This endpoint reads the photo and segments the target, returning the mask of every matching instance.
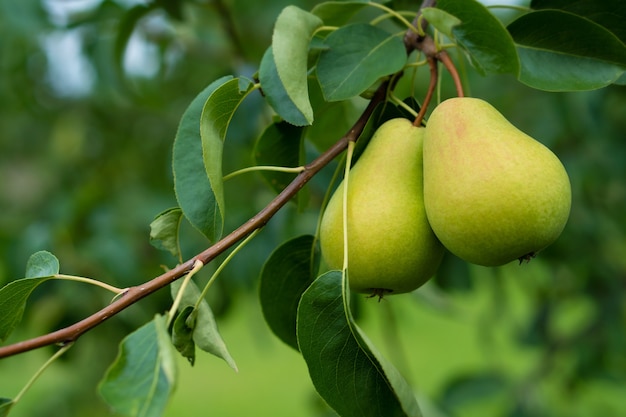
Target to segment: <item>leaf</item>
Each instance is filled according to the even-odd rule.
[[[439,31],[444,34],[450,38],[453,38],[453,32],[454,27],[458,26],[463,22],[455,16],[454,16],[444,11],[444,10],[432,7],[427,7],[422,9],[422,13],[425,19],[434,27]]]
[[[508,28],[517,45],[522,65],[519,77],[520,81],[534,88],[550,91],[575,91],[597,89],[615,82],[623,73],[626,68],[626,46],[614,35],[598,24],[570,13],[554,10],[544,10],[525,14],[511,23]]]
[[[575,1],[569,0],[533,0],[531,3],[531,8],[536,9],[558,9],[572,13],[593,21],[611,32],[616,36],[624,43],[626,43],[626,26],[624,23],[626,20],[626,3],[622,0],[579,0]]]
[[[269,47],[262,58],[259,70],[259,79],[266,99],[275,112],[287,122],[296,126],[304,126],[310,124],[304,115],[296,106],[288,95],[278,74],[274,60],[272,49],[273,48]]]
[[[173,153],[173,166],[175,193],[179,205],[188,221],[211,241],[216,240],[216,223],[222,224],[221,214],[218,209],[217,198],[213,191],[204,166],[202,143],[200,133],[200,121],[204,105],[208,98],[219,86],[232,79],[231,75],[217,79],[196,96],[182,116],[174,142]]]
[[[40,251],[33,254],[28,260],[26,266],[26,272],[25,276],[28,278],[32,278],[49,277],[59,273],[60,267],[58,259],[52,253],[45,251]]]
[[[116,69],[122,77],[124,73],[124,58],[127,46],[130,39],[140,19],[141,19],[156,8],[154,4],[145,5],[141,4],[130,8],[119,21],[119,25],[115,39],[113,56]]]
[[[165,317],[157,315],[154,319],[123,339],[120,345],[120,350],[117,358],[107,371],[99,386],[99,392],[103,398],[116,412],[134,417],[154,417],[161,416],[164,412],[167,402],[175,387],[176,381],[175,354],[166,327]]]
[[[195,323],[192,321],[193,326],[189,326],[186,322],[194,310],[193,306],[188,306],[181,310],[174,321],[172,331],[172,342],[177,351],[183,355],[183,357],[187,358],[193,367],[195,360],[195,344],[193,340],[193,331]]]
[[[487,400],[495,396],[504,394],[508,389],[508,382],[504,376],[498,373],[490,372],[486,372],[481,374],[457,376],[454,380],[450,381],[443,391],[441,401],[447,409],[453,408],[462,409],[469,407],[478,402]]]
[[[303,235],[290,240],[275,249],[265,263],[261,272],[259,292],[261,306],[266,321],[273,332],[284,342],[298,351],[298,344],[296,336],[296,323],[298,304],[303,293],[313,281],[319,265],[319,254],[314,236],[308,235]]]
[[[203,298],[197,311],[192,312],[186,322],[187,326],[193,329],[193,340],[198,348],[214,355],[226,361],[233,370],[238,371],[237,365],[231,356],[219,332],[212,312],[207,302]],[[199,290],[193,281],[189,281],[181,300],[179,308],[179,311],[183,311],[189,306],[194,307],[201,294]],[[172,297],[175,298],[182,284],[181,279],[171,284]]]
[[[0,417],[4,417],[8,416],[10,411],[15,404],[15,403],[12,399],[4,398],[0,398]]]
[[[329,101],[340,101],[356,96],[364,92],[381,77],[389,75],[401,70],[405,64],[407,59],[406,50],[402,39],[384,30],[368,24],[352,24],[336,30],[326,38],[325,45],[329,48],[321,52],[317,64],[317,73],[324,97]]]
[[[287,95],[301,113],[308,124],[313,123],[313,112],[308,95],[308,65],[307,61],[310,41],[316,29],[322,26],[323,22],[318,17],[295,6],[286,6],[276,20],[272,38],[272,49],[277,72]]]
[[[297,167],[301,165],[303,158],[301,155],[303,129],[284,122],[279,122],[270,125],[266,128],[255,144],[253,159],[256,165],[291,167]],[[273,171],[260,171],[264,178],[276,192],[281,192],[298,174]]]
[[[452,28],[453,37],[462,48],[467,51],[474,66],[480,73],[510,73],[517,74],[519,70],[519,59],[511,36],[502,24],[485,6],[474,0],[440,0],[436,3],[438,8],[458,18],[463,23]]]
[[[21,321],[24,313],[27,300],[36,287],[47,280],[52,279],[54,275],[59,273],[59,261],[54,255],[46,251],[39,251],[30,256],[27,262],[26,269],[26,274],[27,278],[16,280],[9,283],[0,289],[0,342],[4,342]]]
[[[342,274],[338,271],[331,271],[317,278],[309,288],[304,292],[298,308],[297,336],[301,353],[307,364],[312,381],[317,390],[327,403],[340,415],[344,417],[356,416],[361,417],[379,416],[383,417],[402,416],[421,416],[414,394],[410,388],[396,370],[387,362],[379,358],[353,321],[346,298],[349,290],[342,287]]]
[[[206,172],[215,200],[215,206],[211,212],[213,216],[210,220],[210,234],[212,242],[219,239],[223,231],[225,206],[224,201],[222,164],[224,142],[229,124],[235,111],[246,96],[253,90],[252,85],[248,83],[248,88],[242,91],[239,78],[234,78],[220,85],[208,98],[203,108],[200,123],[200,131],[202,146],[202,155]]]
[[[323,21],[326,26],[344,26],[352,17],[356,13],[366,6],[368,6],[368,2],[364,1],[327,1],[329,2],[324,2],[317,5],[311,10],[311,13],[319,17]]]
[[[150,225],[150,243],[155,247],[161,250],[169,251],[174,256],[181,259],[181,254],[179,242],[179,229],[182,216],[182,210],[178,207],[165,210],[157,215]]]

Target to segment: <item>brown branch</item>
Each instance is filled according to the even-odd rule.
[[[454,64],[449,56],[444,49],[437,54],[437,58],[442,62],[452,77],[456,88],[458,97],[464,97],[464,93],[462,83],[457,70]]]
[[[438,67],[435,59],[431,57],[427,58],[430,69],[430,80],[428,89],[425,97],[422,103],[420,110],[413,123],[414,126],[420,126],[422,122],[429,104],[432,98],[437,83],[438,77]]]
[[[196,259],[206,264],[252,232],[263,227],[311,178],[344,150],[349,142],[357,139],[377,105],[385,100],[389,82],[381,84],[360,117],[349,131],[330,148],[310,163],[306,165],[304,170],[279,194],[260,212],[238,228],[210,247],[193,258],[171,270],[141,285],[129,288],[125,293],[109,305],[92,315],[68,327],[31,339],[0,347],[0,358],[11,356],[46,346],[56,344],[63,345],[75,341],[83,334],[147,296],[164,287],[186,274],[193,266]]]

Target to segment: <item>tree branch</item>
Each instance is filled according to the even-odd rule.
[[[305,165],[304,169],[295,179],[262,210],[244,224],[204,251],[184,263],[145,283],[138,286],[131,287],[112,303],[94,314],[68,327],[37,337],[6,346],[0,347],[0,358],[11,356],[53,344],[63,345],[74,342],[83,334],[147,296],[177,280],[191,270],[196,260],[200,260],[203,264],[207,264],[229,248],[255,230],[262,228],[309,180],[343,151],[347,146],[349,141],[355,141],[361,133],[377,105],[385,100],[389,82],[383,82],[376,91],[365,110],[349,131],[330,148],[310,163]]]

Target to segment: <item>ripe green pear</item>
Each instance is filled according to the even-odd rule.
[[[477,98],[452,98],[443,102],[433,110],[427,124],[424,142],[424,201],[427,215],[432,228],[439,239],[448,250],[468,262],[486,266],[502,265],[516,259],[529,259],[556,240],[561,233],[568,219],[571,205],[571,188],[567,172],[555,154],[542,144],[516,128],[488,103]]]
[[[380,295],[410,292],[425,283],[436,272],[445,250],[435,236],[427,220],[423,202],[422,153],[424,127],[414,127],[409,120],[398,118],[386,122],[378,128],[365,150],[348,175],[347,217],[348,241],[348,275],[350,287],[357,292]],[[322,218],[320,237],[322,255],[327,265],[333,269],[341,269],[343,265],[344,248],[343,227],[343,206],[344,180],[331,198]]]

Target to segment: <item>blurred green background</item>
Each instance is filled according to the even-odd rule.
[[[23,275],[27,258],[37,250],[49,250],[60,259],[62,273],[93,277],[121,287],[139,284],[163,272],[161,265],[174,266],[176,259],[148,244],[149,224],[157,213],[176,205],[171,174],[171,149],[179,118],[192,98],[214,79],[227,74],[252,76],[270,39],[273,23],[281,9],[290,3],[309,9],[317,2],[285,0],[154,1],[108,0],[0,0],[0,286]],[[529,264],[492,268],[472,267],[449,257],[435,280],[415,293],[382,300],[358,299],[358,322],[418,391],[425,416],[538,416],[626,416],[626,89],[618,86],[585,93],[547,93],[529,89],[507,76],[480,77],[465,66],[470,95],[485,98],[521,129],[548,145],[562,160],[571,177],[574,200],[570,222],[559,240]],[[312,182],[310,207],[302,213],[288,205],[226,270],[209,296],[223,336],[241,371],[235,373],[218,359],[202,353],[193,368],[180,358],[181,377],[167,416],[319,416],[332,415],[315,394],[300,356],[275,338],[263,321],[256,297],[257,276],[264,260],[275,246],[290,236],[313,232],[329,170]],[[112,415],[96,393],[97,383],[114,358],[120,338],[170,306],[169,292],[164,289],[82,337],[80,342],[46,372],[13,411],[14,417]],[[22,324],[8,343],[31,337],[75,322],[108,304],[110,295],[79,283],[48,282],[32,295]],[[225,172],[252,164],[251,153],[256,138],[271,115],[259,97],[251,96],[237,113],[226,142]],[[228,182],[229,231],[261,209],[274,196],[257,174]],[[0,361],[0,397],[12,398],[53,351],[51,347]],[[187,258],[209,245],[197,232],[184,226],[183,252]],[[415,2],[391,2],[397,9],[417,9]],[[119,51],[119,38],[129,35],[127,51]],[[151,9],[134,21],[139,4]],[[345,132],[328,130],[331,141]],[[206,279],[213,267],[206,267],[200,279]]]

